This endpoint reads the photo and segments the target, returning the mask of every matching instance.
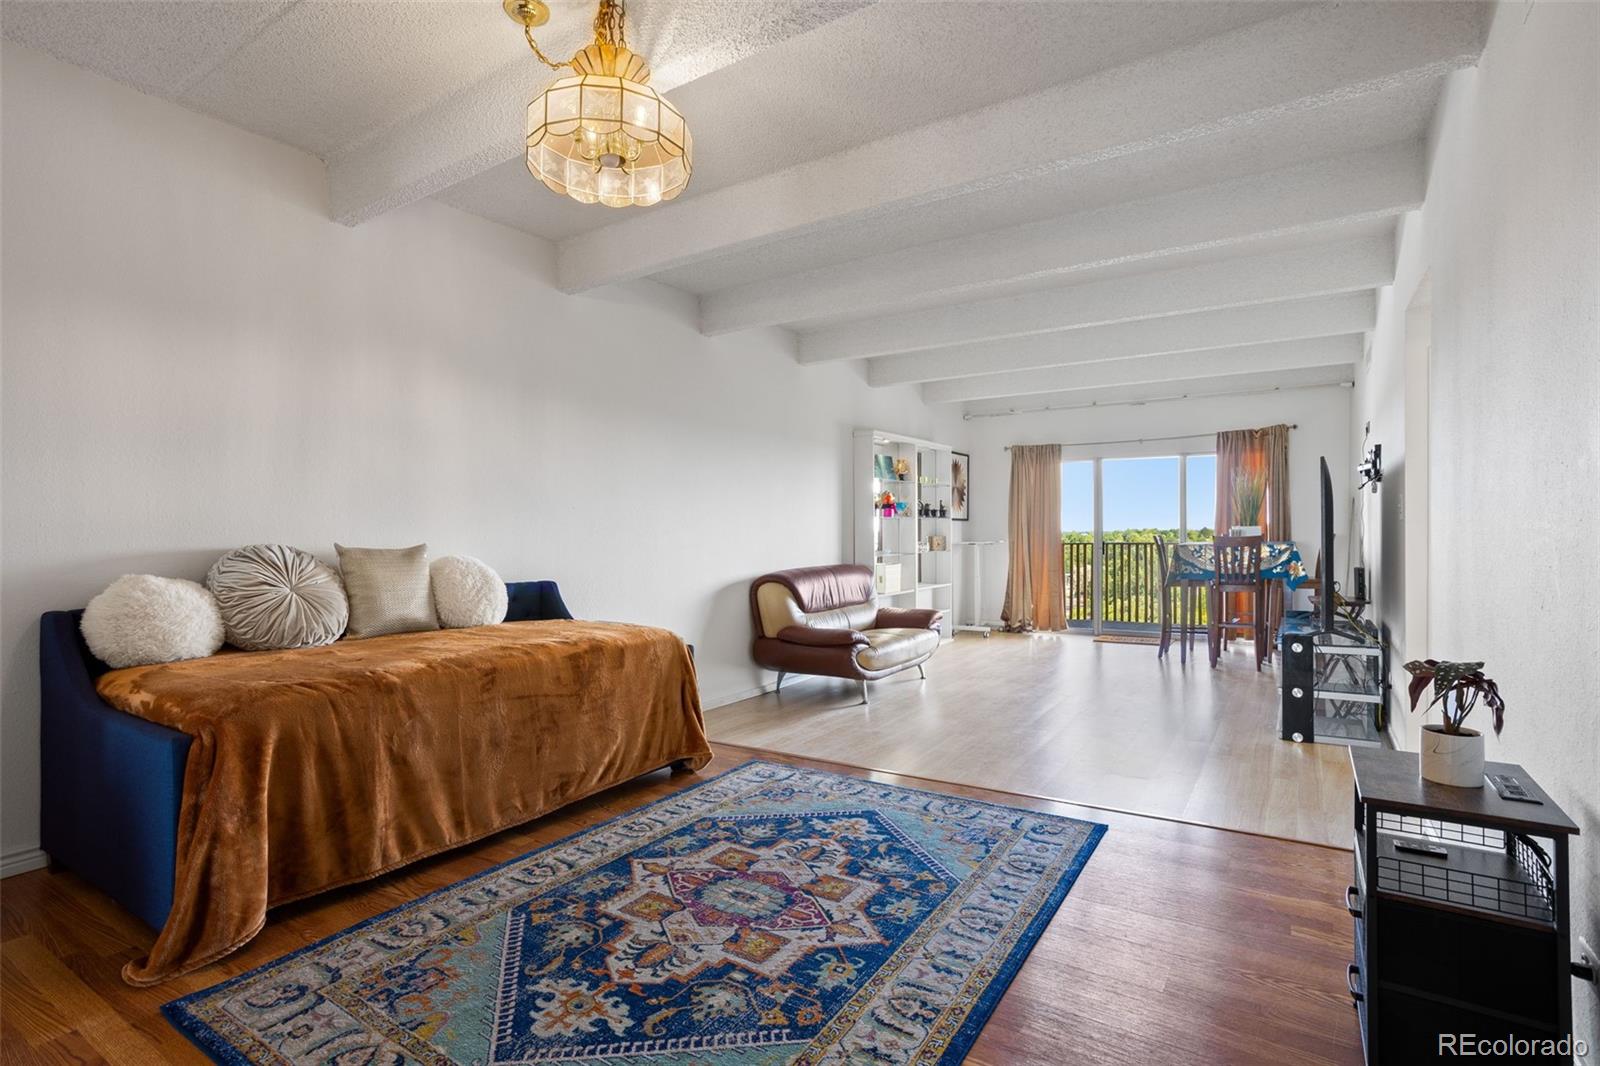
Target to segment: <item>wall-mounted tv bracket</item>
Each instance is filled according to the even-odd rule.
[[[1358,466],[1357,471],[1362,479],[1356,491],[1371,485],[1373,494],[1378,491],[1378,485],[1383,479],[1381,464],[1381,444],[1374,444],[1367,450],[1366,457]]]

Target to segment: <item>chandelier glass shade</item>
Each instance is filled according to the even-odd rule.
[[[526,164],[533,176],[555,192],[586,204],[598,203],[611,207],[646,206],[675,198],[688,185],[692,172],[692,138],[680,111],[648,85],[651,73],[646,59],[625,47],[620,4],[603,0],[595,24],[596,40],[563,65],[549,62],[527,34],[536,55],[550,66],[570,68],[570,73],[551,84],[528,105]]]
[[[642,58],[622,47],[595,42],[573,58],[574,75],[558,79],[529,104],[526,163],[531,173],[553,191],[584,203],[600,203],[611,207],[646,206],[676,197],[687,185],[692,172],[692,140],[681,113],[647,84],[649,69]]]

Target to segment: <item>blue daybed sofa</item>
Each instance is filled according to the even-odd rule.
[[[47,612],[42,616],[40,639],[41,695],[42,846],[53,864],[72,870],[156,930],[163,926],[172,905],[179,811],[190,736],[108,706],[96,692],[96,679],[110,668],[91,654],[80,633],[81,610]],[[572,619],[555,581],[508,582],[508,621]]]

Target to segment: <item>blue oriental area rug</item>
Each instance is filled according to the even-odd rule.
[[[962,1058],[1105,831],[1099,824],[780,764],[752,761],[701,784],[566,838],[163,1008],[171,1021],[221,1062],[510,1064],[583,1062],[604,1064],[957,1063]]]

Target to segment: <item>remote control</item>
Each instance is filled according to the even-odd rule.
[[[1542,805],[1542,801],[1534,797],[1529,793],[1516,776],[1507,774],[1491,774],[1486,776],[1501,798],[1507,800]]]
[[[1449,856],[1449,850],[1444,846],[1427,842],[1401,839],[1394,842],[1394,850],[1420,854],[1432,857],[1445,858]]]

